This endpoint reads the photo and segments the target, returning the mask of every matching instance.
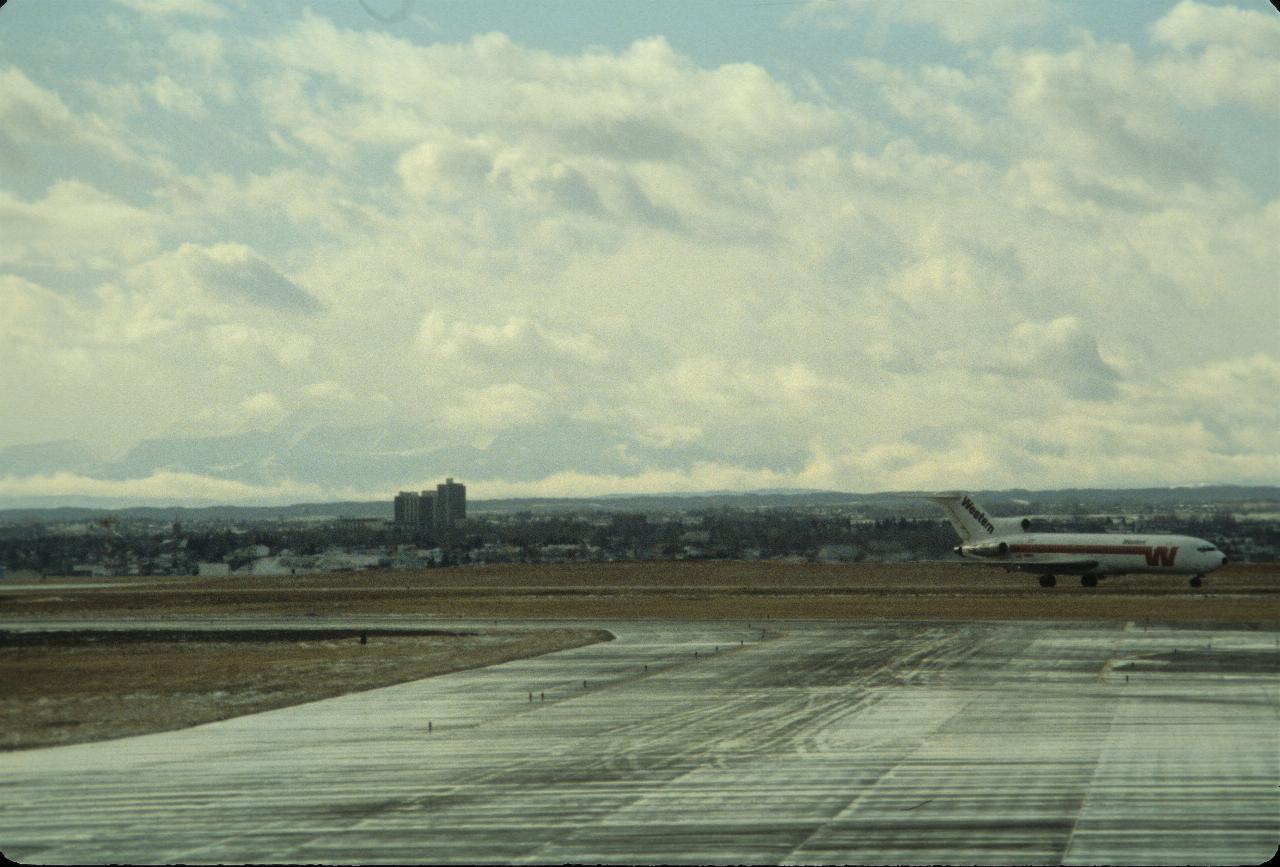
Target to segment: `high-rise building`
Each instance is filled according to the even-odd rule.
[[[454,482],[451,477],[433,491],[410,492],[400,491],[394,499],[394,522],[399,527],[409,529],[432,529],[439,531],[450,529],[466,517],[465,486]]]
[[[418,521],[417,526],[421,528],[433,528],[435,525],[436,503],[433,492],[424,490],[420,492],[418,502]]]
[[[466,517],[466,490],[465,485],[457,483],[450,477],[442,484],[437,485],[435,497],[434,523],[437,530],[446,530],[454,527]]]
[[[415,527],[420,525],[420,495],[414,492],[400,491],[394,499],[394,521],[397,526],[404,527]]]

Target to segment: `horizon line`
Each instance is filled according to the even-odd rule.
[[[901,489],[877,491],[846,491],[833,489],[778,488],[774,489],[685,491],[649,493],[612,493],[588,495],[558,495],[468,498],[468,504],[531,501],[585,501],[647,499],[689,499],[723,497],[766,497],[845,496],[860,497],[883,496],[912,496],[934,492],[933,489]],[[127,498],[104,497],[100,499],[114,501],[115,505],[102,505],[87,501],[42,505],[0,505],[0,512],[31,510],[89,509],[104,511],[121,511],[131,509],[282,509],[352,504],[367,505],[386,501],[389,506],[394,500],[395,493],[382,498],[370,499],[342,499],[280,503],[228,502],[204,501],[197,499],[156,504],[142,498],[130,505]],[[969,487],[967,491],[983,493],[1060,493],[1076,491],[1100,491],[1115,492],[1199,490],[1210,488],[1260,489],[1280,488],[1280,483],[1232,483],[1224,482],[1113,487],[1103,485],[1053,488],[1033,488],[1019,487],[997,488]],[[30,497],[34,500],[56,500],[68,495],[51,495]]]

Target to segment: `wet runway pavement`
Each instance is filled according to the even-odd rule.
[[[615,633],[616,641],[167,733],[100,743],[0,754],[0,852],[28,863],[132,862],[879,863],[1261,863],[1280,844],[1280,630],[1130,624],[817,622],[778,624],[712,623],[592,622]],[[476,626],[474,622],[396,619],[402,626]]]

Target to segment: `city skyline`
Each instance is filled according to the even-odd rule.
[[[393,499],[394,524],[402,529],[421,530],[429,529],[437,532],[452,529],[466,519],[466,486],[455,482],[453,477],[448,477],[445,482],[437,485],[434,490],[410,491],[400,491]]]
[[[779,489],[869,491],[1280,484],[1280,246],[1280,17],[1265,4],[982,1],[897,7],[860,2],[690,4],[290,2],[260,8],[239,0],[136,0],[50,6],[17,0],[0,14],[0,434],[0,506],[55,501],[282,503],[377,499],[457,475],[478,499]]]

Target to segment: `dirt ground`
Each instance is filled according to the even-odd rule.
[[[101,631],[90,635],[98,640],[66,642],[55,640],[0,648],[0,749],[18,749],[97,740],[174,729],[499,662],[610,639],[608,632],[584,628],[525,631],[488,630],[480,633],[395,636],[373,633],[363,645],[358,637],[311,639],[305,633],[263,641],[164,640],[164,631],[151,632],[150,640],[115,641]]]
[[[1232,564],[1206,577],[1204,587],[1192,590],[1185,576],[1119,576],[1106,579],[1098,588],[1083,588],[1072,576],[1061,576],[1055,589],[1040,588],[1034,576],[950,563],[838,564],[712,561],[681,561],[482,566],[406,571],[378,571],[271,577],[96,579],[100,586],[84,587],[88,579],[49,579],[0,593],[0,618],[98,618],[241,614],[286,615],[409,614],[429,616],[555,619],[880,619],[944,619],[1161,620],[1235,622],[1280,622],[1280,564]]]
[[[289,617],[397,614],[442,617],[584,621],[583,628],[518,632],[495,627],[478,634],[371,638],[366,646],[353,637],[263,642],[103,642],[0,647],[0,748],[10,749],[99,739],[180,727],[607,639],[590,621],[609,619],[722,619],[1065,620],[1280,624],[1280,564],[1233,564],[1206,577],[1203,588],[1188,588],[1185,577],[1118,576],[1090,589],[1063,575],[1054,589],[1040,588],[1033,576],[947,563],[846,564],[698,561],[519,565],[265,577],[194,578],[50,579],[0,587],[0,619],[15,624],[48,620],[90,626],[96,620],[139,617],[161,626],[166,618],[230,615]]]

